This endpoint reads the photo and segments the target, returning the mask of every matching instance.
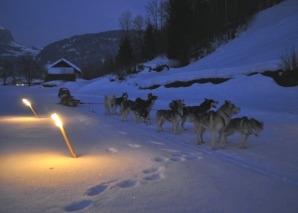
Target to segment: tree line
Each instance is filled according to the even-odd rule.
[[[184,66],[190,63],[191,60],[196,60],[215,50],[218,45],[226,42],[236,37],[239,30],[244,29],[256,13],[281,2],[283,0],[182,0],[149,0],[146,6],[146,16],[138,15],[134,17],[130,11],[125,11],[119,16],[119,21],[123,34],[116,57],[109,59],[102,67],[103,73],[113,73],[117,74],[119,78],[125,78],[126,75],[133,73],[138,72],[136,65],[152,59],[159,55],[163,55],[178,62],[176,66]]]
[[[215,50],[217,46],[230,40],[235,38],[239,30],[244,29],[256,13],[267,8],[279,3],[284,0],[149,0],[145,6],[146,14],[133,16],[130,11],[124,11],[119,18],[119,26],[121,27],[122,37],[116,56],[112,56],[100,61],[89,62],[87,66],[83,68],[83,78],[90,79],[113,73],[117,75],[119,79],[125,79],[126,76],[140,71],[138,65],[150,60],[159,55],[164,55],[171,59],[177,61],[177,66],[184,66],[190,63],[190,61],[197,60]],[[17,60],[17,69],[21,70],[30,86],[33,77],[41,77],[44,71],[42,67],[33,57],[27,56],[23,56]],[[5,85],[7,77],[12,75],[12,70],[15,69],[15,64],[0,60],[0,76],[3,80]]]

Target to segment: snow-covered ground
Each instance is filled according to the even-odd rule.
[[[267,48],[269,43],[263,48],[262,44],[270,39],[274,32],[295,31],[298,21],[298,3],[294,0],[288,0],[261,13],[248,31],[207,58],[182,69],[173,69],[159,73],[142,73],[123,82],[111,82],[106,78],[68,83],[55,88],[31,87],[0,87],[1,100],[0,105],[0,212],[28,212],[32,213],[81,212],[230,212],[297,212],[298,182],[298,87],[284,88],[275,84],[273,80],[258,74],[249,77],[241,74],[246,72],[242,67],[249,66],[250,71],[258,70],[263,61],[253,56],[258,54],[264,58],[264,64],[279,59],[279,53],[289,46],[279,45],[272,37],[271,48]],[[165,132],[158,133],[155,121],[156,110],[166,108],[171,100],[182,98],[189,105],[198,105],[206,98],[218,100],[220,105],[226,100],[230,100],[242,109],[236,117],[244,116],[253,117],[264,122],[265,127],[260,136],[248,138],[248,149],[238,149],[238,135],[232,136],[226,149],[210,150],[210,132],[205,133],[206,144],[198,146],[192,123],[186,123],[187,131],[180,129],[180,135],[172,135],[170,122],[164,125]],[[118,96],[127,91],[132,101],[137,97],[145,98],[150,91],[158,97],[151,113],[152,124],[148,126],[141,123],[134,123],[131,114],[128,121],[121,121],[120,116],[108,116],[104,114],[103,101],[104,95],[114,93]],[[221,84],[195,84],[190,87],[172,88],[160,87],[154,90],[139,90],[136,85],[151,85],[157,83],[166,83],[171,80],[183,79],[179,73],[188,69],[193,73],[194,79],[204,75],[199,66],[217,69],[216,73],[224,74],[227,70],[239,70],[238,73],[228,74],[233,79]],[[58,104],[57,90],[61,87],[67,87],[75,98],[79,99],[84,103],[76,107],[68,107]],[[79,158],[72,158],[60,132],[50,117],[55,112],[61,116],[67,134]],[[22,97],[29,99],[40,118],[35,118],[31,110],[21,102]],[[258,48],[252,48],[246,51],[241,48],[233,48],[234,45],[244,47],[248,42],[259,40]],[[298,41],[294,39],[291,45],[298,47]],[[227,59],[224,53],[220,56],[218,51],[227,53]],[[278,24],[278,20],[290,20]],[[280,39],[286,39],[286,35],[282,34]],[[269,15],[272,22],[267,21]],[[210,73],[208,77],[215,76]]]

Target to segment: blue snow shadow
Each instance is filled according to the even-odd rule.
[[[75,202],[71,204],[68,206],[64,207],[65,211],[69,212],[78,211],[86,208],[91,205],[92,201],[90,200],[84,200],[76,202]]]
[[[108,184],[102,184],[95,186],[87,190],[86,193],[88,196],[94,196],[99,194],[103,192],[108,188]]]

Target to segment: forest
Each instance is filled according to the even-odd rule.
[[[239,32],[244,31],[256,13],[281,2],[283,0],[183,0],[149,0],[146,6],[147,13],[145,17],[138,15],[133,17],[131,11],[124,11],[119,18],[119,22],[123,32],[123,39],[119,46],[118,52],[115,58],[108,61],[103,68],[109,73],[114,71],[121,78],[131,73],[138,72],[135,65],[150,60],[159,55],[164,55],[176,61],[178,67],[186,66],[190,62],[201,58],[215,50],[219,45],[227,42],[235,38]]]

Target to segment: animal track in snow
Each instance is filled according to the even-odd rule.
[[[92,204],[92,201],[90,200],[84,200],[76,202],[75,202],[63,208],[68,212],[79,211],[88,207]]]

